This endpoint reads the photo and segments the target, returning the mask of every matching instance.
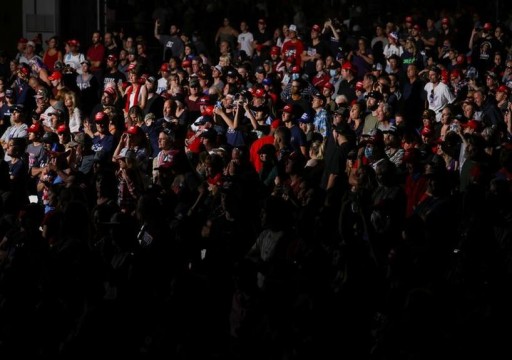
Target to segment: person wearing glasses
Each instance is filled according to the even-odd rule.
[[[454,103],[455,97],[449,87],[441,81],[441,70],[436,66],[432,66],[429,70],[428,77],[429,75],[429,82],[425,85],[424,89],[427,95],[426,108],[433,110],[436,114],[436,122],[441,122],[441,111],[449,104]]]

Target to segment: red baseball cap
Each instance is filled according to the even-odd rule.
[[[104,90],[103,93],[105,93],[111,96],[114,96],[115,98],[116,93],[115,89],[111,86],[107,86]]]
[[[62,79],[62,73],[59,71],[55,71],[47,78],[51,81],[54,80],[58,80]]]
[[[169,70],[169,64],[167,63],[163,63],[160,68],[160,71],[163,71],[168,72]]]
[[[275,129],[283,125],[282,121],[280,119],[276,119],[272,121],[271,126],[272,129]]]
[[[257,98],[264,98],[266,94],[265,90],[261,88],[256,89],[253,93],[253,96]]]
[[[68,40],[67,43],[70,46],[77,46],[77,47],[81,44],[75,39],[70,39],[72,40]]]
[[[334,89],[334,85],[333,84],[329,82],[325,82],[323,86],[323,88],[328,88],[328,89],[332,90]]]
[[[469,120],[467,120],[469,121],[461,126],[464,128],[468,128],[472,129],[476,131],[478,131],[481,129],[481,125],[482,125],[480,121],[477,121],[473,119]]]
[[[342,66],[343,67],[341,68],[346,70],[355,72],[355,66],[350,62],[344,62]]]
[[[143,133],[143,130],[138,126],[131,126],[124,132],[131,135],[138,135]]]
[[[99,111],[95,116],[95,122],[98,123],[102,123],[108,120],[108,115],[101,111]]]
[[[503,85],[501,85],[497,88],[497,92],[504,92],[508,94],[510,91],[510,90],[507,86]]]
[[[317,32],[321,32],[321,28],[318,24],[314,24],[316,25],[313,25],[311,30]]]
[[[60,125],[57,129],[57,133],[60,134],[66,133],[69,132],[69,128],[64,124]]]
[[[286,104],[283,108],[283,110],[281,111],[292,114],[293,112],[293,106],[290,104]]]
[[[35,133],[39,133],[42,129],[41,123],[37,122],[35,123],[34,123],[28,128],[28,132]]]

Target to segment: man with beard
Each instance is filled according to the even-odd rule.
[[[367,108],[369,112],[366,116],[364,121],[363,134],[367,134],[371,130],[376,128],[378,124],[377,114],[377,110],[379,106],[379,103],[384,99],[381,93],[377,91],[373,91],[368,93],[366,102]]]
[[[112,106],[117,107],[119,111],[121,109],[117,104],[118,102],[116,101],[117,97],[117,93],[115,88],[110,86],[109,86],[104,89],[100,102],[100,103],[93,107],[93,110],[92,110],[89,118],[94,120],[97,113],[105,110],[108,106]]]
[[[179,30],[176,24],[172,24],[170,27],[170,35],[159,34],[160,22],[158,19],[155,22],[154,33],[154,37],[164,46],[163,53],[163,59],[166,63],[171,57],[182,59],[184,55],[184,45],[179,35]]]

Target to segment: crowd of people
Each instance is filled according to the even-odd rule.
[[[512,103],[512,55],[508,27],[473,14],[472,20],[445,13],[411,15],[366,29],[330,17],[302,25],[281,23],[272,34],[265,18],[233,25],[224,17],[211,45],[181,31],[178,22],[162,29],[162,19],[154,19],[153,39],[161,48],[150,54],[149,39],[115,32],[94,32],[88,45],[55,35],[45,42],[20,38],[15,57],[0,51],[0,352],[7,357],[65,358],[91,355],[223,359],[307,359],[311,358],[420,359],[443,355],[455,358],[510,354],[507,344],[512,266]]]

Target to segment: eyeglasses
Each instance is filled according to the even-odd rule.
[[[434,101],[434,90],[432,89],[430,93],[429,99],[431,103],[432,102]]]

